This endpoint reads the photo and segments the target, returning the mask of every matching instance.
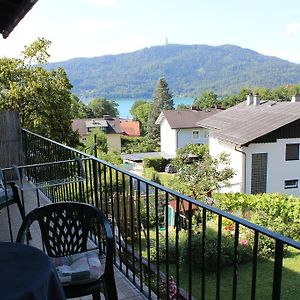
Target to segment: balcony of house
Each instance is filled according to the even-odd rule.
[[[131,173],[109,163],[22,129],[22,143],[25,160],[24,165],[4,169],[5,178],[13,177],[26,213],[38,206],[43,206],[49,203],[67,201],[88,203],[99,208],[106,216],[110,223],[114,237],[114,267],[119,299],[291,299],[300,299],[299,273],[290,268],[289,261],[292,256],[300,256],[300,243],[249,222],[217,208],[196,200]],[[0,241],[15,241],[22,219],[17,206],[11,205],[0,211]],[[33,226],[30,233],[31,237],[27,242],[41,248],[39,229]],[[92,242],[97,243],[97,239],[90,238]],[[267,258],[264,251],[271,253]]]

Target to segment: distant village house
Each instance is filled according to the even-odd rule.
[[[221,109],[208,109],[203,111],[199,110],[192,109],[190,110],[163,110],[156,121],[156,125],[160,125],[160,132],[161,152],[164,157],[174,158],[176,155],[176,150],[183,147],[188,144],[208,144],[209,138],[209,133],[208,129],[199,127],[197,124],[197,122],[215,114],[221,111]]]
[[[122,132],[119,118],[112,117],[108,116],[103,116],[103,118],[83,119],[74,119],[72,123],[72,129],[78,132],[82,141],[84,142],[86,138],[94,129],[98,128],[102,130],[107,136],[107,145],[109,151],[114,151],[121,152],[121,137]]]

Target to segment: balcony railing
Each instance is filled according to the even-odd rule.
[[[286,251],[298,254],[300,243],[202,202],[197,201],[189,197],[126,171],[107,162],[27,131],[23,129],[23,138],[25,158],[25,166],[19,166],[17,170],[22,177],[31,180],[33,188],[46,195],[52,202],[65,201],[76,201],[85,202],[99,207],[110,220],[115,234],[115,264],[138,289],[149,299],[269,299],[292,299],[286,294],[288,282],[286,278],[290,272],[283,264]],[[80,176],[81,180],[66,182],[58,185],[45,183],[57,178],[68,178],[73,174],[83,172],[73,166],[78,157],[85,176]],[[265,259],[262,252],[266,249],[272,253],[271,258]],[[264,286],[261,286],[261,278],[264,278]],[[295,273],[294,276],[299,278],[299,274]]]

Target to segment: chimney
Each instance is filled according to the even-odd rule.
[[[296,94],[292,96],[291,102],[300,102],[300,94]]]
[[[260,99],[259,94],[255,94],[253,98],[253,106],[259,106],[260,104]]]
[[[253,95],[251,92],[248,96],[247,94],[247,104],[248,106],[253,104]]]
[[[106,114],[104,116],[103,114],[103,119],[106,120],[111,120],[112,118],[110,115]]]

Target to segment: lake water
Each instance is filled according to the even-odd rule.
[[[123,118],[131,118],[130,110],[134,102],[141,99],[135,99],[126,98],[122,99],[114,100],[119,104],[118,108],[120,117]],[[180,104],[191,105],[194,99],[192,98],[176,98],[175,97],[173,98],[174,104],[175,109],[179,103]],[[151,99],[143,99],[143,100],[147,101],[151,101]]]

